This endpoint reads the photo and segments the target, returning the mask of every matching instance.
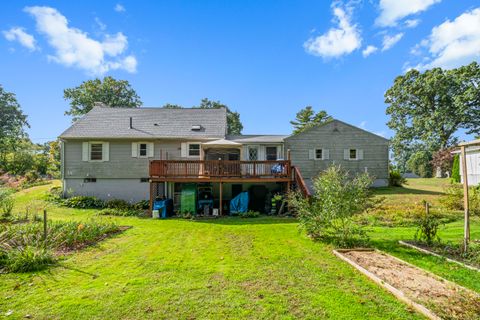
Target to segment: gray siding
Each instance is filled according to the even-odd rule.
[[[94,196],[103,200],[118,199],[122,199],[134,203],[143,200],[149,200],[149,183],[140,182],[140,179],[97,179],[97,182],[93,183],[84,183],[83,179],[74,178],[64,179],[64,185],[66,196]]]
[[[66,179],[71,178],[83,178],[87,177],[102,178],[115,178],[119,179],[136,178],[143,178],[149,176],[148,168],[149,166],[149,160],[165,158],[168,152],[168,159],[181,159],[181,141],[156,141],[154,144],[154,158],[136,158],[131,156],[132,142],[141,142],[138,140],[98,140],[100,141],[109,141],[109,161],[101,162],[94,162],[82,161],[82,141],[78,140],[69,140],[64,142],[65,160],[64,164],[65,168],[64,173]]]
[[[292,164],[298,167],[305,179],[311,179],[317,176],[321,172],[333,164],[339,165],[353,173],[358,173],[367,171],[378,179],[374,185],[378,186],[385,184],[385,180],[388,179],[388,140],[342,122],[335,120],[323,126],[318,126],[296,135],[289,137],[285,140],[285,150],[290,149]],[[319,148],[329,150],[330,155],[328,160],[313,160],[309,159],[309,150]],[[363,160],[344,160],[344,149],[363,149]]]

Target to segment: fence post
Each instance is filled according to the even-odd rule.
[[[47,211],[45,208],[43,211],[43,236],[45,245],[46,247],[47,233]]]

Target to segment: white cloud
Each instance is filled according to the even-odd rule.
[[[95,22],[100,30],[101,31],[105,31],[107,27],[106,24],[103,23],[100,19],[101,18],[95,17]]]
[[[359,124],[359,128],[364,129],[365,131],[366,127],[367,121],[363,121]]]
[[[18,41],[21,45],[25,47],[31,51],[35,51],[37,48],[36,41],[33,35],[28,34],[23,28],[19,27],[14,27],[8,30],[2,32],[8,41]]]
[[[428,48],[429,54],[428,61],[417,66],[420,69],[426,69],[434,67],[440,67],[448,69],[458,67],[471,62],[480,58],[480,7],[473,10],[465,12],[452,21],[448,20],[432,29],[430,36],[414,48],[416,53],[421,48]]]
[[[419,19],[408,19],[404,21],[404,23],[405,27],[409,28],[413,28],[417,26],[418,26],[418,24],[422,21]]]
[[[128,44],[127,37],[120,32],[115,35],[105,35],[104,41],[98,41],[90,38],[88,34],[79,29],[70,27],[65,16],[55,9],[50,7],[26,7],[24,10],[32,15],[36,21],[36,27],[39,33],[45,35],[49,43],[55,49],[55,54],[49,57],[49,59],[63,65],[70,67],[75,67],[86,71],[91,74],[103,74],[111,70],[122,69],[128,72],[135,72],[137,63],[135,57],[131,55],[127,57],[122,56],[126,49]]]
[[[367,57],[372,54],[376,52],[378,49],[378,48],[372,45],[368,45],[362,52],[363,57]]]
[[[391,35],[385,35],[383,39],[382,46],[382,51],[384,51],[388,50],[392,47],[399,41],[400,41],[404,34],[402,33],[397,33],[399,34]]]
[[[126,11],[125,7],[121,4],[117,3],[114,8],[115,11],[118,12],[124,12]]]
[[[383,27],[390,26],[395,26],[399,20],[411,15],[427,10],[431,6],[435,4],[440,2],[442,0],[380,0],[380,16],[376,20],[376,24]]]
[[[324,58],[336,58],[346,54],[350,54],[355,50],[361,47],[362,40],[357,25],[351,23],[352,8],[340,8],[335,2],[332,7],[335,18],[334,21],[339,26],[330,28],[327,32],[319,36],[310,38],[304,43],[304,47],[307,52],[313,55],[320,56]]]

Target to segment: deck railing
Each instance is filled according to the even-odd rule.
[[[214,160],[152,160],[150,163],[150,177],[169,178],[285,178],[291,179],[291,165],[289,160],[255,161]]]
[[[293,173],[293,178],[297,188],[302,193],[304,197],[308,198],[311,197],[311,193],[306,184],[301,174],[299,169],[296,167],[292,167]]]

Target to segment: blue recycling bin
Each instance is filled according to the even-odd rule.
[[[166,218],[170,215],[171,211],[171,209],[173,206],[173,200],[171,199],[165,199],[163,200],[155,200],[153,204],[153,210],[159,210],[160,212],[160,217],[162,218]]]

